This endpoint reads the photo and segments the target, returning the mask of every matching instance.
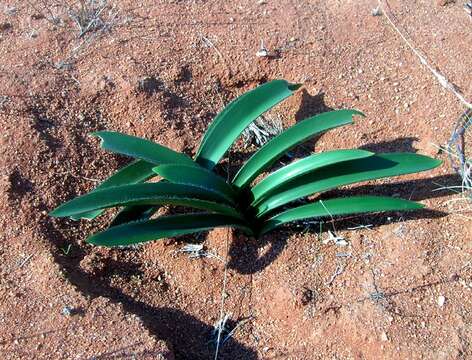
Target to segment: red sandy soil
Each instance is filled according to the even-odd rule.
[[[220,318],[224,263],[214,258],[192,260],[178,251],[186,241],[203,240],[207,250],[229,260],[224,307],[231,327],[241,324],[220,350],[218,359],[472,359],[472,228],[469,214],[458,212],[467,204],[453,201],[462,196],[434,188],[461,184],[438,146],[445,144],[462,109],[457,99],[445,91],[388,24],[385,16],[371,16],[376,0],[340,1],[303,0],[255,1],[112,1],[117,19],[108,33],[91,33],[79,40],[76,26],[52,0],[4,1],[0,6],[0,152],[0,228],[0,359],[212,359],[215,353],[210,341],[214,323]],[[434,171],[368,184],[334,193],[382,193],[420,201],[430,209],[412,214],[377,214],[324,223],[323,230],[288,227],[255,241],[227,230],[217,230],[204,235],[152,242],[138,248],[104,249],[85,244],[87,236],[105,226],[112,213],[92,222],[51,219],[46,213],[62,202],[89,190],[128,160],[102,151],[88,133],[105,128],[148,138],[193,156],[208,124],[227,102],[254,86],[277,77],[305,84],[301,90],[274,110],[288,126],[304,118],[329,109],[356,108],[367,114],[353,125],[327,133],[316,142],[316,150],[359,147],[381,151],[413,151],[445,159],[444,165]],[[459,1],[441,6],[435,1],[391,1],[390,5],[398,25],[409,34],[415,45],[471,99],[472,94],[470,49],[472,24]],[[322,243],[330,229],[348,240],[347,248]],[[235,164],[248,153],[237,143],[229,161]],[[256,58],[261,38],[273,56]],[[56,26],[49,21],[46,6],[63,21]],[[146,93],[138,84],[145,78],[155,79]],[[348,230],[362,224],[374,227]]]

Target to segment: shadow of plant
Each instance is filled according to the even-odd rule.
[[[253,274],[261,271],[273,262],[281,253],[285,247],[289,238],[301,229],[295,225],[291,225],[270,233],[257,240],[235,235],[230,245],[228,266],[243,274]],[[439,176],[432,178],[407,181],[378,185],[363,185],[350,189],[338,189],[322,194],[321,199],[332,197],[340,197],[367,194],[390,195],[394,194],[402,198],[407,198],[414,201],[419,201],[453,194],[453,191],[445,189],[438,191],[433,191],[442,186],[457,184],[459,177],[451,174]],[[443,217],[446,213],[439,211],[424,209],[419,211],[404,213],[392,219],[389,213],[371,214],[361,216],[355,216],[356,221],[340,218],[336,220],[336,230],[344,230],[360,222],[377,226],[393,223],[407,222],[424,218],[432,219]],[[259,255],[260,249],[270,244],[264,254]],[[311,227],[306,231],[313,232]]]
[[[65,270],[68,280],[86,296],[94,297],[103,296],[108,298],[113,302],[122,304],[125,311],[136,315],[142,320],[145,327],[157,338],[171,344],[177,360],[209,359],[214,356],[214,348],[210,342],[214,327],[204,323],[196,318],[176,308],[164,307],[154,307],[143,301],[136,299],[110,284],[110,275],[117,272],[123,274],[125,263],[115,261],[107,262],[110,270],[102,276],[92,274],[82,270],[79,263],[86,253],[83,248],[74,249],[74,256],[63,256],[59,251],[54,254],[55,260]],[[220,349],[219,359],[257,359],[257,353],[231,338]],[[61,221],[55,224],[49,219],[44,219],[40,224],[44,236],[59,248],[70,240],[64,237],[66,224]],[[132,275],[137,273],[136,266],[130,263]]]

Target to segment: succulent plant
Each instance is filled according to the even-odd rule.
[[[283,80],[274,80],[258,87],[233,100],[214,120],[204,135],[194,158],[144,139],[115,132],[101,131],[92,134],[102,139],[101,148],[136,159],[117,172],[92,191],[60,206],[51,212],[51,216],[94,219],[106,208],[121,207],[109,228],[90,237],[88,243],[105,246],[127,245],[203,231],[218,227],[238,228],[248,235],[258,237],[286,223],[309,218],[373,212],[413,210],[423,208],[421,204],[398,198],[371,195],[328,199],[292,206],[296,200],[349,184],[429,170],[440,165],[439,160],[413,153],[375,153],[359,149],[344,149],[316,153],[282,167],[258,181],[254,181],[292,149],[313,137],[334,128],[352,123],[353,116],[364,114],[355,110],[340,110],[323,113],[303,120],[270,140],[253,154],[232,179],[227,180],[214,172],[214,168],[245,129],[263,113],[294,93],[300,87]],[[175,205],[200,211],[152,218],[161,205]],[[158,175],[162,178],[157,182],[145,182]]]

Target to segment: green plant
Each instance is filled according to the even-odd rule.
[[[285,206],[299,199],[345,185],[428,170],[438,166],[442,162],[425,156],[411,153],[385,153],[379,154],[357,149],[339,150],[317,153],[283,167],[253,185],[254,180],[291,149],[311,138],[330,129],[352,123],[352,116],[364,114],[355,110],[341,110],[328,112],[303,120],[271,140],[259,149],[240,169],[231,181],[227,181],[212,171],[244,129],[263,113],[292,94],[299,86],[280,80],[274,80],[247,92],[229,104],[215,119],[205,134],[194,159],[147,140],[114,132],[102,131],[92,134],[102,139],[101,148],[138,159],[117,172],[91,192],[65,203],[51,212],[51,216],[94,219],[106,208],[122,207],[109,228],[90,237],[87,242],[107,246],[126,245],[207,230],[216,227],[235,227],[250,235],[258,237],[283,224],[301,219],[370,212],[413,210],[421,208],[421,204],[401,199],[381,196],[360,196],[322,200],[285,210]],[[199,209],[205,212],[150,218],[161,205],[176,205]],[[163,178],[158,182],[144,182],[157,175]]]

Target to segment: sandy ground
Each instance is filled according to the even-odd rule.
[[[372,16],[376,0],[338,1],[305,0],[253,1],[108,1],[114,6],[101,14],[109,29],[88,32],[80,39],[77,27],[64,11],[64,1],[7,1],[0,3],[0,182],[0,354],[1,359],[213,359],[212,329],[220,317],[224,262],[214,258],[192,260],[178,251],[186,241],[202,240],[208,250],[228,261],[224,311],[229,317],[229,329],[238,326],[232,338],[221,347],[218,359],[472,359],[472,226],[459,195],[435,188],[460,184],[438,146],[445,144],[463,108],[454,96],[444,90],[389,25],[385,16]],[[380,151],[413,151],[446,160],[443,166],[430,172],[340,190],[334,193],[383,193],[420,201],[430,209],[413,214],[380,214],[326,222],[321,229],[285,228],[256,241],[226,230],[215,230],[204,236],[154,242],[135,249],[101,249],[84,243],[89,234],[105,226],[112,213],[90,223],[51,219],[46,213],[63,201],[89,190],[128,160],[101,151],[88,133],[100,129],[116,130],[150,139],[193,156],[206,127],[226,103],[247,90],[276,77],[304,84],[303,88],[272,112],[288,126],[304,118],[329,109],[356,108],[367,114],[353,125],[327,133],[313,146],[317,150],[358,147]],[[415,44],[470,100],[472,96],[471,74],[472,60],[467,51],[472,41],[472,23],[459,1],[441,6],[438,1],[393,1],[389,1],[393,19]],[[323,243],[329,229],[348,240],[347,248]],[[238,142],[230,155],[230,162],[241,160],[248,154]],[[268,59],[255,57],[262,39],[271,55]],[[138,86],[146,78],[151,87]]]

